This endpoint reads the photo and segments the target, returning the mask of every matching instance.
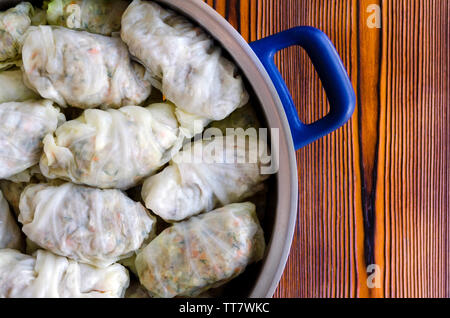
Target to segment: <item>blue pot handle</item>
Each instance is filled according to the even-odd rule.
[[[321,31],[312,27],[301,26],[293,28],[251,43],[250,45],[257,55],[266,69],[274,84],[285,110],[291,130],[295,147],[297,150],[336,130],[349,120],[354,110],[356,97],[348,75],[336,50],[327,36]],[[307,52],[321,80],[330,104],[330,111],[326,116],[315,122],[307,125],[301,122],[298,116],[296,108],[290,93],[279,71],[274,62],[274,55],[279,51],[292,45],[299,45]]]

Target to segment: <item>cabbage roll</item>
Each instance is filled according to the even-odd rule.
[[[33,8],[31,4],[27,2],[23,2],[12,8],[4,12],[0,12],[0,62],[17,59],[19,57],[24,35],[31,24],[31,17],[33,13]]]
[[[32,88],[45,98],[52,100],[62,106],[71,106],[85,109],[98,107],[109,108],[117,108],[127,105],[138,105],[149,96],[151,89],[150,83],[143,79],[145,69],[131,60],[126,45],[118,38],[113,38],[80,31],[75,31],[59,27],[40,26],[29,28],[22,50],[24,78],[27,85]]]
[[[144,183],[142,190],[142,197],[147,207],[166,221],[179,221],[197,214],[210,211],[216,207],[241,201],[253,195],[264,188],[263,182],[269,175],[261,174],[260,168],[261,164],[260,155],[267,146],[261,144],[258,150],[258,140],[251,136],[246,143],[242,136],[241,142],[227,142],[225,137],[217,137],[211,141],[201,140],[194,143],[190,147],[175,155],[170,165],[161,172],[148,178]],[[228,152],[233,160],[227,161],[225,156]],[[215,156],[216,151],[222,151],[223,155]]]
[[[128,1],[114,0],[53,0],[48,3],[47,16],[48,23],[52,25],[58,25],[73,29],[79,29],[94,33],[105,35],[109,35],[120,30],[121,20],[122,15],[128,5]]]
[[[101,269],[79,263],[43,250],[38,250],[32,257],[11,249],[2,249],[0,253],[0,298],[114,298],[123,297],[126,289],[129,284],[129,276],[127,270],[119,264],[114,264],[106,268]]]
[[[148,70],[153,85],[162,91],[166,98],[177,106],[177,117],[184,127],[193,127],[188,123],[193,120],[203,120],[203,126],[211,121],[224,119],[237,108],[247,104],[248,96],[241,77],[236,75],[237,71],[236,66],[222,55],[221,50],[205,32],[192,24],[185,18],[152,2],[135,0],[130,5],[122,16],[122,22],[121,37],[128,46],[130,51]]]
[[[105,267],[119,260],[133,255],[133,252],[139,248],[145,240],[154,235],[155,220],[141,204],[130,199],[119,190],[103,190],[66,183],[59,186],[51,186],[47,184],[30,185],[21,193],[19,221],[23,224],[22,230],[28,238],[40,246],[58,255],[64,256],[82,263],[85,263],[99,267]]]
[[[178,150],[183,139],[179,133],[178,124],[173,113],[173,106],[166,104],[153,104],[148,107],[130,106],[123,107],[118,110],[110,109],[106,111],[94,109],[85,111],[78,119],[66,122],[56,130],[55,135],[49,134],[44,138],[44,153],[40,162],[41,171],[47,178],[62,178],[80,184],[84,184],[101,188],[110,188],[127,189],[134,186],[169,161],[173,149]]]
[[[178,296],[194,297],[209,289],[222,285],[243,272],[248,264],[261,260],[264,254],[265,244],[262,230],[257,219],[254,204],[246,203],[232,204],[203,215],[198,216],[177,224],[165,230],[140,252],[136,259],[136,265],[141,284],[145,286],[149,292],[150,296],[168,298]]]
[[[59,124],[65,120],[59,109],[54,107],[51,101],[43,100],[39,101],[12,102],[0,104],[0,179],[5,179],[17,174],[38,163],[42,152],[42,141],[45,135],[54,132]]]
[[[7,202],[3,196],[2,192],[0,190],[0,249],[9,248],[21,250],[24,245],[22,235],[17,223],[11,213]]]
[[[11,102],[20,102],[32,99],[37,99],[41,98],[34,92],[24,85],[22,72],[19,70],[12,70],[10,71],[6,71],[0,72],[0,103]]]

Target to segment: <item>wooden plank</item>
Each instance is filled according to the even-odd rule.
[[[377,204],[378,224],[384,224],[376,234],[375,242],[378,251],[375,262],[386,265],[383,271],[385,275],[384,288],[385,296],[394,297],[449,297],[449,290],[444,285],[449,278],[449,271],[444,261],[448,253],[448,241],[449,233],[446,218],[448,211],[448,179],[444,180],[442,176],[449,172],[446,158],[441,151],[448,147],[448,136],[445,132],[446,122],[441,119],[448,115],[448,91],[441,83],[448,83],[448,74],[442,72],[448,68],[448,59],[443,58],[442,52],[448,52],[448,44],[438,39],[443,36],[448,38],[448,26],[442,21],[448,21],[448,1],[413,1],[408,4],[383,0],[384,11],[383,24],[388,26],[383,32],[383,62],[381,80],[381,108],[386,114],[380,122],[380,149],[386,150],[386,166],[379,164],[378,169],[379,173],[377,195],[377,200],[383,196],[387,204]]]
[[[349,123],[334,133],[297,152],[299,184],[299,213],[290,257],[275,297],[450,297],[450,221],[449,187],[450,127],[450,73],[449,68],[450,8],[448,0],[421,0],[403,1],[381,0],[213,0],[211,4],[238,29],[246,40],[254,40],[299,25],[310,25],[320,28],[330,37],[344,62],[356,91],[358,103],[354,115]],[[277,54],[275,60],[291,91],[303,122],[313,122],[328,112],[328,104],[319,80],[307,56],[298,48],[289,48]],[[381,288],[368,288],[366,267],[374,262],[380,270]],[[381,10],[381,28],[371,28],[370,22],[377,4]]]

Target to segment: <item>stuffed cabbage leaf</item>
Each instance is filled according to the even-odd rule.
[[[27,85],[39,93],[42,97],[52,100],[62,106],[71,106],[85,109],[98,107],[109,108],[117,108],[127,105],[137,105],[146,100],[152,90],[149,82],[143,79],[145,71],[143,67],[131,61],[126,45],[118,37],[109,37],[93,34],[87,32],[70,30],[60,27],[40,26],[38,27],[30,27],[25,38],[22,51],[24,78]]]
[[[47,100],[39,101],[12,102],[0,104],[0,179],[6,179],[29,168],[38,163],[42,152],[42,141],[46,134],[54,132],[60,123],[65,120],[64,116],[60,113],[59,109],[54,107],[52,102]]]
[[[64,256],[82,263],[86,263],[99,267],[106,267],[119,260],[130,256],[141,246],[144,241],[154,235],[155,220],[141,204],[130,199],[119,190],[102,190],[66,183],[59,186],[53,186],[42,184],[28,186],[21,195],[19,220],[23,225],[22,229],[28,238],[40,246],[58,255]]]
[[[168,104],[153,104],[148,107],[130,106],[123,107],[118,110],[110,109],[106,111],[94,109],[84,111],[83,115],[76,120],[68,121],[57,129],[54,137],[51,133],[44,138],[44,153],[40,162],[41,171],[48,178],[62,178],[80,184],[84,184],[101,188],[108,188],[127,189],[136,185],[170,160],[172,150],[178,150],[184,138],[180,134],[172,106]]]
[[[232,204],[203,215],[197,216],[166,229],[138,254],[136,260],[136,266],[141,284],[145,286],[151,296],[168,298],[179,296],[194,297],[209,289],[222,285],[243,272],[248,264],[261,260],[264,254],[265,244],[263,233],[256,216],[254,204],[246,203]]]
[[[33,8],[31,4],[27,2],[22,2],[16,6],[0,13],[0,62],[3,62],[19,58],[21,48],[25,33],[31,24],[31,19],[33,12]]]
[[[122,21],[121,37],[128,46],[130,51],[149,71],[152,83],[156,88],[160,89],[166,98],[177,106],[177,116],[182,126],[190,129],[192,134],[200,132],[192,129],[191,121],[195,119],[203,122],[204,127],[211,121],[224,119],[237,108],[247,104],[248,96],[241,77],[237,73],[236,66],[222,55],[221,50],[205,32],[191,23],[185,18],[172,11],[163,8],[154,2],[134,0],[123,14]]]
[[[38,250],[32,257],[11,249],[2,249],[0,253],[0,298],[114,298],[123,297],[129,282],[129,276],[127,270],[118,263],[102,269],[79,263],[43,250]]]
[[[79,29],[94,33],[105,35],[110,35],[114,32],[120,31],[121,19],[122,15],[129,3],[121,0],[53,0],[48,3],[47,16],[48,23],[52,25],[59,25],[71,29]]]
[[[247,140],[242,139],[241,142],[231,141],[225,137],[217,137],[211,141],[201,140],[194,143],[186,149],[175,155],[170,165],[161,172],[145,180],[142,190],[142,197],[147,207],[166,221],[179,221],[200,213],[210,211],[216,207],[238,202],[250,197],[263,188],[263,182],[270,176],[261,173],[261,165],[260,154],[265,153],[266,145],[259,144],[265,149],[258,149],[258,140],[252,137]]]

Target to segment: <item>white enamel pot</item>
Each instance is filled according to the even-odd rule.
[[[254,99],[252,102],[270,130],[275,129],[277,133],[271,135],[271,151],[279,154],[277,174],[272,178],[268,198],[268,205],[263,222],[267,245],[266,254],[262,262],[251,266],[239,277],[230,282],[225,289],[225,295],[231,296],[264,297],[272,297],[282,275],[290,250],[296,222],[298,197],[298,181],[295,151],[341,127],[352,115],[355,104],[355,95],[346,71],[334,47],[324,33],[311,27],[298,27],[258,41],[248,44],[234,28],[213,9],[201,0],[154,0],[186,16],[205,30],[221,45],[238,66],[246,79],[247,87]],[[330,104],[330,113],[315,123],[304,125],[299,119],[289,91],[274,64],[273,57],[276,52],[292,45],[298,45],[304,48],[311,59],[320,77]],[[0,0],[2,10],[21,2],[12,0]]]

